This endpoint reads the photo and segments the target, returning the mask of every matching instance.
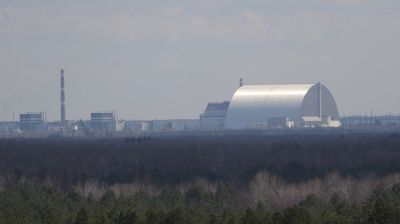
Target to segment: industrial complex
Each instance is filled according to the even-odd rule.
[[[400,116],[393,115],[375,116],[352,116],[340,118],[336,102],[332,94],[326,86],[320,83],[308,84],[264,85],[245,85],[241,78],[239,88],[234,92],[230,101],[216,102],[211,102],[207,104],[204,111],[200,114],[198,119],[143,120],[127,120],[119,119],[114,111],[98,111],[90,114],[90,120],[81,120],[77,121],[67,120],[66,113],[65,76],[64,69],[60,69],[60,121],[47,122],[45,112],[28,112],[19,114],[19,121],[11,122],[0,122],[0,133],[43,133],[52,134],[56,133],[69,136],[107,136],[119,133],[177,132],[188,131],[209,131],[277,129],[322,128],[354,127],[383,126],[400,126]]]

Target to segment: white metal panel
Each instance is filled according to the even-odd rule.
[[[234,95],[229,106],[225,122],[225,129],[242,129],[258,127],[267,127],[268,118],[281,117],[286,117],[293,121],[295,126],[301,125],[303,116],[319,116],[318,89],[318,84],[293,84],[289,85],[246,85],[239,88]],[[321,105],[323,117],[330,116],[338,119],[338,112],[336,104],[330,92],[325,86],[321,85],[322,100]]]
[[[303,100],[308,91],[314,84],[294,84],[292,85],[246,85],[239,88],[235,93],[231,101],[227,114],[225,126],[228,129],[242,129],[254,127],[254,126],[267,125],[267,121],[268,117],[288,117],[289,119],[298,123],[300,122],[301,106]]]

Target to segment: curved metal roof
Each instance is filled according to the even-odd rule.
[[[288,85],[246,85],[239,88],[233,96],[230,104],[228,110],[225,125],[226,129],[241,129],[261,125],[267,125],[267,119],[270,117],[287,117],[296,123],[300,123],[303,111],[310,111],[312,110],[302,107],[313,107],[316,105],[304,100],[307,94],[311,96],[306,98],[314,98],[314,94],[309,94],[311,89],[317,89],[317,84],[292,84]],[[327,105],[328,108],[336,109],[336,104],[333,99],[331,100],[331,95],[326,87],[321,85],[322,91],[327,92],[323,94],[329,104],[333,100],[334,106]],[[325,114],[333,114],[336,116],[335,112],[332,113],[328,112]]]

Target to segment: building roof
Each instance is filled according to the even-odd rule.
[[[215,111],[226,111],[228,109],[229,105],[229,101],[223,101],[225,102],[220,102],[208,103],[206,110],[206,112]]]
[[[306,116],[302,118],[304,119],[303,120],[307,122],[322,122],[321,118],[317,116],[309,116],[311,117]]]

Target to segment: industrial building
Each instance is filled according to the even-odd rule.
[[[319,83],[315,84],[301,84],[279,85],[243,85],[234,93],[228,109],[225,121],[225,129],[235,130],[284,127],[339,127],[340,125],[338,109],[334,98],[326,86]]]
[[[94,112],[96,113],[91,113],[91,117],[90,124],[91,129],[95,131],[101,131],[112,132],[117,131],[119,122],[117,120],[114,112]]]
[[[199,120],[197,119],[169,119],[167,120],[152,120],[151,123],[151,131],[159,132],[168,131],[189,131],[198,130],[199,128]]]
[[[370,116],[366,115],[357,115],[342,117],[341,119],[341,123],[342,123],[344,127],[364,127],[371,126],[369,127],[386,126],[400,126],[400,115],[394,115],[390,114],[384,115],[373,115],[371,114]]]
[[[125,123],[124,129],[125,131],[134,132],[146,132],[151,130],[152,128],[152,123],[151,121],[139,120],[127,120]]]
[[[13,133],[17,131],[18,127],[17,122],[13,121],[0,121],[0,133]]]
[[[29,112],[31,113],[26,113],[20,114],[20,116],[19,127],[21,131],[29,132],[44,131],[46,130],[46,126],[45,113],[43,112]]]
[[[213,103],[209,103],[206,108],[203,114],[200,115],[200,125],[201,129],[206,130],[220,130],[224,128],[225,121],[226,115],[229,105],[229,101],[225,101],[223,102]]]
[[[195,131],[199,130],[199,120],[197,119],[168,119],[166,120],[144,120],[126,121],[125,124],[125,130],[129,131],[138,132],[164,132],[187,131]]]

